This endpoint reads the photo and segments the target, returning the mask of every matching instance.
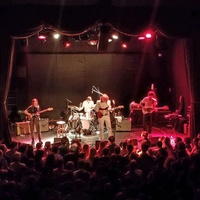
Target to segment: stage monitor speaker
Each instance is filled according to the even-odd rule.
[[[61,144],[61,139],[63,138],[54,138],[54,143],[52,145],[60,146]]]
[[[127,118],[126,118],[121,121],[123,122],[120,122],[116,121],[116,131],[122,131],[126,132],[127,131],[131,131],[131,121]]]

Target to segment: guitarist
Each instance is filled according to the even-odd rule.
[[[153,112],[156,111],[157,101],[156,97],[155,99],[155,95],[154,91],[149,91],[147,96],[143,98],[140,102],[140,106],[142,107],[143,119],[143,130],[148,132],[150,134],[152,130],[152,124]]]
[[[104,123],[105,123],[107,131],[108,131],[108,137],[112,136],[112,132],[111,123],[110,117],[111,103],[107,94],[102,94],[102,97],[101,95],[100,100],[98,100],[94,108],[97,114],[98,120],[100,127],[100,140],[103,141],[104,139]]]
[[[35,97],[33,100],[32,98],[31,104],[25,111],[24,109],[24,114],[26,114],[28,119],[30,120],[30,130],[31,134],[32,144],[33,145],[35,144],[34,137],[34,127],[35,125],[38,137],[39,143],[43,144],[42,143],[41,138],[41,132],[39,123],[40,115],[39,116],[40,107],[37,99]]]

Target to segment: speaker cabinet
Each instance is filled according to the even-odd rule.
[[[45,132],[49,131],[49,119],[47,118],[41,118],[40,120],[40,124],[41,132]]]
[[[126,131],[124,132],[128,131],[131,131],[131,121],[127,118],[124,119],[120,122],[116,121],[116,131]]]
[[[40,127],[41,132],[45,132],[49,131],[49,119],[47,118],[40,118],[40,123],[39,121]],[[34,132],[36,132],[36,128],[34,126]]]
[[[30,132],[30,122],[28,121],[24,122],[16,122],[17,131],[17,135],[24,134],[29,134]],[[39,123],[40,125],[41,132],[45,132],[49,131],[49,119],[47,118],[41,118]],[[36,129],[34,125],[34,132],[36,132]]]
[[[23,134],[27,134],[30,133],[30,128],[29,123],[31,122],[28,121],[26,122],[16,122],[17,132],[16,134],[19,135]]]

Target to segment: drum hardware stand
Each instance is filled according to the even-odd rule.
[[[77,140],[81,141],[81,136],[82,124],[80,118],[80,114],[74,110],[72,110],[71,113],[72,115],[69,117],[68,122],[74,123],[73,122],[76,124],[77,123],[76,127],[71,127],[72,131],[70,132],[74,133],[75,136],[74,139],[79,139]],[[76,119],[74,119],[75,115],[73,114],[78,113],[78,118]],[[79,137],[77,136],[78,134],[79,136]]]
[[[56,133],[58,138],[62,137],[67,136],[67,131],[68,125],[65,127],[66,124],[65,121],[58,121],[57,124],[58,124],[57,133]]]

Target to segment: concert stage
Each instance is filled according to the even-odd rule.
[[[152,133],[149,138],[152,143],[155,144],[158,138],[161,137],[168,137],[172,136],[173,138],[177,137],[181,137],[183,139],[189,135],[183,134],[185,133],[180,133],[174,130],[170,127],[154,127],[153,126]],[[136,128],[135,128],[131,131],[116,131],[115,133],[116,143],[119,144],[123,141],[126,140],[134,140],[138,142],[138,147],[140,144],[141,136],[141,132],[143,131],[142,127],[138,127]],[[79,138],[79,135],[76,135],[72,132],[70,131],[66,134],[70,142],[74,139],[76,138],[80,139],[82,144],[88,143],[91,147],[95,147],[99,140],[99,131],[93,132],[92,134],[88,135],[81,134]],[[48,141],[52,143],[50,144],[57,143],[61,140],[61,137],[57,138],[57,131],[56,129],[48,131],[42,132],[42,140],[44,144],[47,140]],[[14,134],[12,136],[12,140],[19,141],[17,142],[29,144],[31,143],[30,133],[21,133],[20,135]],[[38,141],[37,136],[35,133],[35,140],[36,144]],[[105,135],[105,140],[107,140],[108,136],[106,132]]]

